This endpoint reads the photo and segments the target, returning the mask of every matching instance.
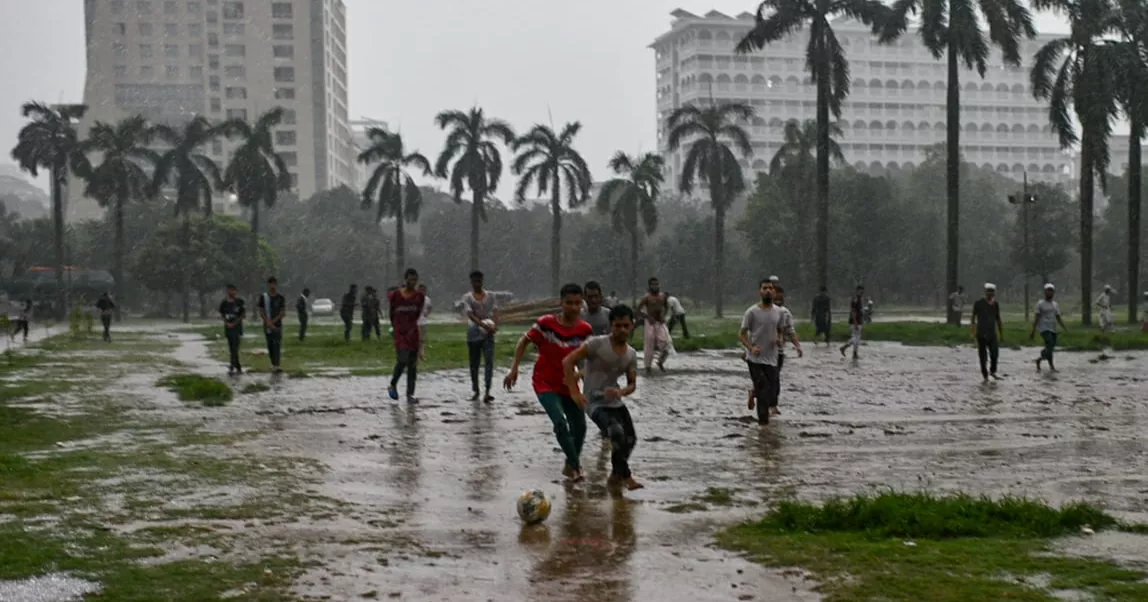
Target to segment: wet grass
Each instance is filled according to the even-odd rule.
[[[193,374],[177,374],[166,376],[157,381],[156,386],[167,388],[175,392],[181,401],[201,402],[205,407],[220,407],[233,399],[233,391],[228,384],[216,378]]]
[[[271,387],[265,383],[257,382],[246,384],[241,390],[240,393],[245,394],[255,394],[271,390]]]
[[[878,495],[829,500],[820,506],[791,500],[780,503],[760,521],[735,526],[718,534],[719,544],[747,553],[752,559],[771,566],[798,567],[812,571],[821,583],[820,589],[828,601],[937,601],[1056,600],[1055,593],[1075,592],[1105,600],[1148,600],[1148,574],[1101,560],[1052,556],[1051,539],[1079,533],[1084,526],[1096,529],[1120,527],[1116,519],[1094,507],[1080,503],[1054,508],[1037,501],[1018,498],[992,499],[959,495],[940,497],[924,494],[883,493]]]

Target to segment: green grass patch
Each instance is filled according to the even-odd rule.
[[[265,383],[259,382],[255,382],[245,385],[240,391],[241,394],[254,394],[264,392],[271,390],[271,387]]]
[[[820,589],[828,601],[937,601],[1056,600],[1055,593],[1074,592],[1098,599],[1127,601],[1148,599],[1148,574],[1101,560],[1055,556],[1051,551],[1051,538],[1078,533],[1083,526],[1099,529],[1119,526],[1115,518],[1089,505],[1077,503],[1055,508],[1033,500],[1017,498],[993,499],[960,495],[939,497],[926,494],[883,493],[879,495],[830,500],[819,506],[803,502],[783,501],[760,521],[735,526],[718,533],[718,542],[769,566],[799,567],[812,571],[821,582]]]
[[[179,374],[162,377],[155,386],[168,388],[177,394],[181,401],[198,401],[208,407],[216,407],[221,406],[233,399],[233,391],[228,384],[216,378],[193,374]]]

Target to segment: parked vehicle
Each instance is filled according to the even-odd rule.
[[[334,304],[332,300],[327,298],[316,299],[312,304],[311,309],[313,315],[330,315],[334,313]]]

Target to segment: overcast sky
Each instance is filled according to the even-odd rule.
[[[646,45],[669,28],[671,11],[679,7],[701,15],[713,8],[732,15],[757,8],[753,0],[345,0],[348,6],[349,65],[351,115],[381,119],[402,130],[409,148],[419,148],[433,160],[443,139],[432,118],[440,109],[466,109],[476,103],[522,130],[535,123],[581,121],[584,127],[577,143],[599,180],[607,176],[605,163],[615,150],[648,151],[655,149],[653,52]],[[22,122],[18,105],[29,99],[81,102],[85,69],[82,0],[0,0],[0,137],[4,163]],[[1044,31],[1063,31],[1067,28],[1057,16],[1039,15],[1037,24]],[[513,190],[504,183],[499,196],[509,199]]]

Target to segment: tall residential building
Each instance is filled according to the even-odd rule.
[[[389,130],[388,122],[366,117],[349,122],[352,134],[352,158],[356,159],[359,153],[368,148],[371,144],[368,134],[369,129],[378,128]],[[367,165],[356,162],[354,164],[355,177],[353,186],[356,191],[362,191],[365,187],[370,175],[370,171],[375,165]]]
[[[755,153],[742,167],[763,172],[781,143],[784,122],[816,119],[816,92],[806,69],[807,29],[749,55],[734,54],[734,46],[753,25],[754,17],[747,12],[734,17],[713,10],[701,16],[679,9],[674,12],[671,30],[655,39],[658,135],[659,149],[667,159],[667,175],[676,179],[682,167],[683,152],[669,152],[665,120],[679,105],[737,100],[754,106],[758,115],[748,127]],[[847,162],[859,169],[874,172],[911,168],[923,161],[925,148],[946,141],[946,63],[931,56],[913,29],[892,45],[879,45],[866,27],[857,22],[840,20],[833,25],[850,62],[851,92],[842,109],[840,146]],[[965,160],[1019,180],[1026,171],[1030,181],[1067,182],[1073,178],[1073,157],[1061,151],[1049,124],[1047,104],[1034,99],[1028,86],[1032,55],[1052,36],[1044,36],[1021,43],[1022,67],[1005,67],[995,48],[984,79],[971,70],[961,70],[961,150]]]
[[[343,184],[354,184],[353,155],[348,118],[346,11],[343,0],[84,0],[87,64],[84,102],[90,107],[82,125],[83,135],[95,120],[112,123],[138,113],[154,122],[180,126],[197,114],[218,122],[232,117],[254,121],[262,113],[277,106],[285,108],[284,121],[275,129],[274,143],[289,167],[296,192],[302,197]],[[79,219],[100,215],[98,206],[73,191],[68,218]],[[205,151],[223,167],[236,143],[221,139]]]

